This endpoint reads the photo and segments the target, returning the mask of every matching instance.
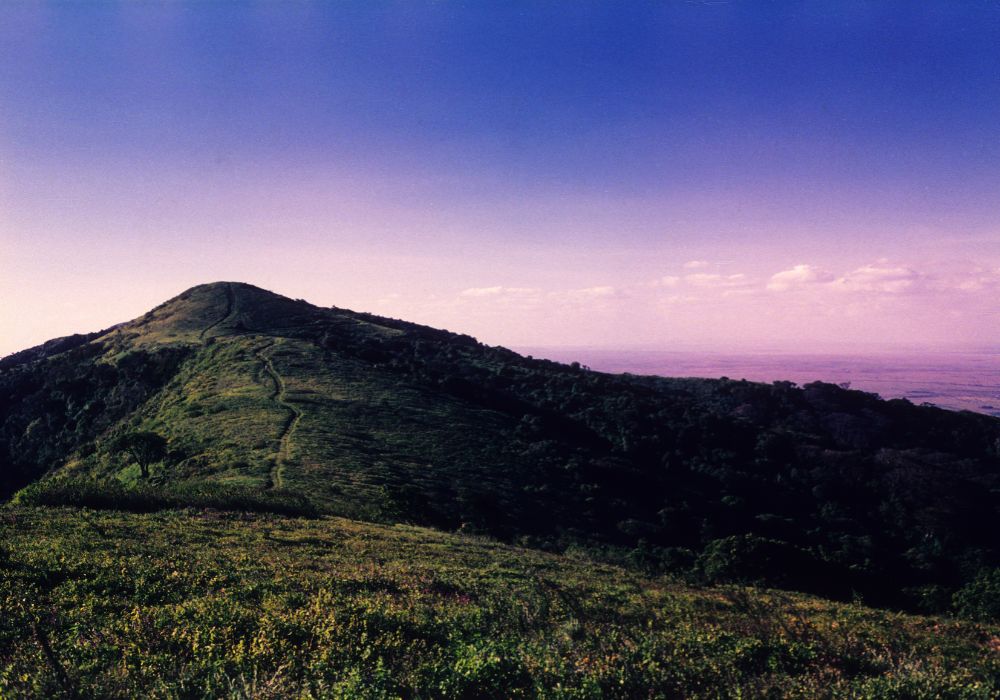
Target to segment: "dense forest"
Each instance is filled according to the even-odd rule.
[[[62,339],[0,361],[0,497],[43,478],[46,485],[71,478],[118,486],[135,482],[134,468],[109,448],[125,430],[153,430],[169,438],[169,451],[154,473],[162,485],[208,483],[293,492],[324,512],[483,534],[516,544],[552,550],[578,549],[652,573],[672,572],[698,582],[747,582],[922,612],[955,612],[982,620],[996,617],[1000,545],[993,526],[1000,514],[1000,420],[976,414],[951,412],[825,384],[757,383],[734,379],[698,380],[608,374],[527,357],[459,335],[405,322],[289,300],[248,285],[221,283],[193,288],[139,319],[101,333]]]

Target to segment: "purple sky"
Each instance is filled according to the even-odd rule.
[[[193,284],[224,279],[245,281],[317,303],[366,310],[465,332],[493,344],[822,351],[880,346],[1000,346],[1000,6],[995,3],[632,3],[355,3],[6,3],[0,4],[0,356],[56,336],[126,321]]]

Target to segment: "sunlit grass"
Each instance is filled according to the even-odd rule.
[[[665,579],[646,578],[622,569],[409,526],[381,526],[334,518],[306,520],[264,515],[171,512],[140,515],[101,511],[18,507],[0,513],[0,695],[54,697],[71,693],[81,697],[804,697],[995,698],[1000,670],[997,628],[943,619],[912,617],[796,595],[736,588],[696,589]]]

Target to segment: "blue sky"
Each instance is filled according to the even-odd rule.
[[[692,2],[386,3],[4,3],[0,13],[0,352],[129,318],[195,282],[238,278],[319,303],[360,308],[462,330],[499,344],[661,345],[680,342],[727,347],[743,342],[824,348],[839,343],[1000,343],[994,298],[1000,286],[1000,6],[993,2],[944,3]]]

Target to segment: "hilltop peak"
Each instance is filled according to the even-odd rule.
[[[280,294],[245,282],[235,281],[216,281],[193,286],[162,304],[156,308],[165,307],[179,302],[190,301],[225,307],[229,306],[230,302],[242,301],[252,305],[272,301],[294,302],[290,298]],[[307,303],[299,299],[296,303],[302,304]]]
[[[193,286],[124,326],[123,330],[136,331],[141,339],[166,341],[203,340],[211,337],[250,332],[266,334],[309,322],[318,309],[304,300],[295,300],[244,282],[218,281]]]
[[[246,282],[231,280],[222,280],[212,282],[202,283],[191,287],[175,297],[174,299],[183,297],[195,294],[219,291],[225,292],[230,289],[258,293],[283,298],[287,298],[282,295]]]

